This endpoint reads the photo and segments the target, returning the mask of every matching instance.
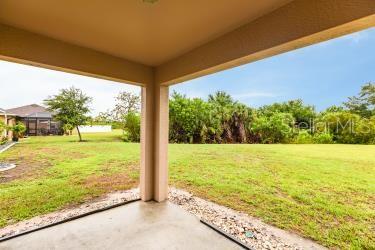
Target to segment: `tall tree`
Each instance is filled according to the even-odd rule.
[[[233,101],[233,100],[231,96],[225,92],[221,91],[217,91],[214,95],[209,95],[208,99],[208,103],[210,103],[213,107],[216,113],[220,118],[221,120],[222,130],[223,132],[221,136],[224,141],[224,142],[228,142],[230,143],[234,141],[231,124],[232,122],[232,117],[234,113],[234,105],[237,103]]]
[[[349,97],[347,102],[344,102],[344,106],[351,112],[360,115],[360,116],[368,118],[374,115],[375,115],[375,84],[370,82],[361,87],[361,89],[360,93],[356,96]]]
[[[123,121],[125,116],[130,113],[134,112],[135,113],[139,113],[140,109],[140,97],[139,95],[135,95],[129,92],[123,91],[122,90],[115,98],[116,102],[115,107],[112,112],[113,117],[115,121]]]
[[[170,123],[170,140],[176,142],[184,142],[189,143],[198,142],[202,142],[206,140],[206,136],[204,131],[209,130],[211,134],[215,129],[211,128],[211,124],[207,120],[211,118],[209,113],[210,111],[208,104],[201,99],[197,98],[191,99],[183,95],[174,92],[170,99],[169,105],[170,113],[169,111]]]
[[[79,89],[72,86],[72,87],[65,89],[61,89],[57,95],[51,96],[44,100],[44,104],[47,106],[48,110],[54,113],[54,118],[62,123],[63,125],[68,124],[76,128],[79,136],[79,141],[82,141],[82,137],[79,130],[79,126],[84,124],[90,119],[87,115],[90,110],[89,105],[93,99],[86,95]]]
[[[123,130],[124,136],[126,131],[134,131],[134,127],[132,126],[129,127],[129,120],[134,121],[133,118],[140,117],[140,96],[126,91],[121,91],[115,98],[116,103],[114,108],[111,112],[107,112],[107,116],[111,118],[113,124],[117,124]],[[129,138],[133,141],[136,141],[137,136],[135,134]]]
[[[274,103],[270,105],[266,105],[259,108],[259,112],[263,115],[267,116],[271,116],[276,113],[289,113],[294,117],[296,125],[300,127],[309,128],[311,125],[311,121],[315,118],[316,114],[314,107],[309,105],[305,105],[301,99],[297,99],[295,100],[291,100],[286,102],[278,103]]]
[[[251,113],[252,115],[252,111],[251,108],[250,108],[245,105],[240,103],[236,103],[233,107],[233,112],[231,120],[231,128],[234,141],[239,143],[243,143],[247,142],[247,135],[248,137],[247,129],[249,126],[251,122],[252,118]]]

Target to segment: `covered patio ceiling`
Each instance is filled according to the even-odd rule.
[[[6,0],[1,2],[0,15],[0,22],[69,43],[92,49],[149,66],[158,66],[222,35],[280,7],[292,0],[219,0],[191,1],[173,0],[145,1],[141,0],[115,1],[92,1],[88,0],[74,1],[58,1],[40,0],[34,1],[24,0],[18,1]]]
[[[204,0],[134,0],[122,1],[118,0],[100,1],[82,0],[78,1],[18,0],[1,0],[0,5],[0,53],[3,59],[13,60],[17,58],[38,66],[45,66],[103,78],[143,85],[153,80],[168,85],[231,67],[366,28],[374,25],[375,4],[373,0]],[[42,58],[48,49],[48,59]],[[85,67],[78,64],[85,63]]]
[[[168,191],[168,86],[211,73],[226,69],[367,28],[375,26],[375,0],[163,0],[78,0],[53,1],[45,0],[0,0],[0,59],[138,85],[142,87],[141,158],[141,176],[140,184],[142,200],[164,201],[167,197]]]

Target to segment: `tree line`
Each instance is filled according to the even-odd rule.
[[[356,96],[350,97],[340,106],[332,106],[321,112],[317,112],[313,106],[304,104],[301,99],[267,105],[257,108],[253,108],[234,100],[229,94],[221,91],[209,96],[207,101],[200,98],[190,98],[175,92],[171,95],[170,104],[170,128],[169,132],[171,142],[182,143],[340,143],[363,144],[375,144],[375,84],[368,83],[361,87],[360,93]]]
[[[359,94],[348,98],[340,106],[332,106],[321,112],[316,111],[315,107],[306,104],[300,99],[266,105],[256,108],[250,107],[233,99],[228,93],[220,91],[208,96],[207,100],[200,98],[190,98],[176,92],[172,93],[169,103],[169,141],[175,143],[324,143],[375,144],[375,84],[370,82],[362,86]],[[115,97],[116,103],[113,109],[101,113],[93,118],[87,115],[91,98],[86,96],[79,89],[73,88],[61,90],[59,95],[48,98],[45,102],[47,106],[63,124],[65,128],[77,127],[83,124],[110,124],[115,128],[119,128],[124,131],[123,136],[124,141],[140,141],[140,96],[127,92],[121,92]]]

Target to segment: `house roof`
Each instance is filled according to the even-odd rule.
[[[6,110],[7,113],[11,113],[20,117],[41,117],[45,118],[50,117],[52,116],[51,112],[48,111],[45,107],[35,104],[30,104],[32,105],[28,105],[10,109]]]
[[[10,116],[16,116],[14,115],[16,114],[10,113],[6,110],[2,108],[0,108],[0,115],[5,116],[5,115]]]

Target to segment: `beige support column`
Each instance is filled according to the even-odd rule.
[[[141,131],[141,168],[140,181],[141,199],[144,201],[154,200],[159,202],[167,199],[168,193],[168,132],[169,128],[168,105],[169,91],[167,86],[155,86],[150,84],[147,86],[142,88],[142,108]]]

